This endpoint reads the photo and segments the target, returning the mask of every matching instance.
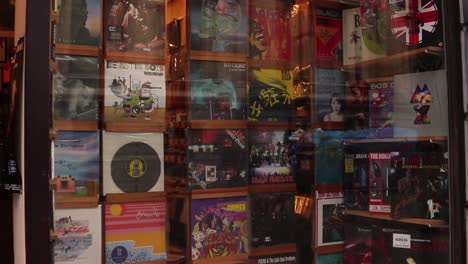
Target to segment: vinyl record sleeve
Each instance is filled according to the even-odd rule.
[[[58,235],[58,239],[54,242],[54,257],[55,263],[72,264],[80,264],[101,263],[101,205],[96,208],[76,209],[57,209],[54,213],[54,228]]]
[[[315,36],[316,52],[316,56],[318,61],[332,61],[340,63],[342,60],[342,41],[343,37],[342,28],[342,15],[340,10],[334,9],[330,9],[316,8],[316,26],[315,24],[316,31]]]
[[[345,116],[345,86],[344,75],[341,71],[330,69],[317,68],[315,72],[315,83],[314,87],[315,99],[315,106],[316,118],[318,122],[327,122],[344,124]],[[332,107],[335,101],[339,106],[335,109]]]
[[[163,133],[138,133],[132,134],[103,132],[103,172],[104,194],[113,193],[138,192],[157,192],[164,191],[164,156]],[[117,184],[115,180],[119,181]]]
[[[316,199],[317,207],[316,205],[317,215],[316,238],[316,246],[325,246],[329,245],[342,244],[344,241],[344,228],[343,224],[344,222],[342,212],[345,209],[343,203],[343,193],[320,193],[316,192]]]

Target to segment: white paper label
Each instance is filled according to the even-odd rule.
[[[393,236],[393,247],[396,248],[401,248],[410,249],[411,247],[411,235],[405,234],[400,234],[394,233]]]

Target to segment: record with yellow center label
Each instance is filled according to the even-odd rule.
[[[151,190],[155,186],[159,179],[161,174],[161,164],[160,159],[156,151],[152,147],[145,143],[141,142],[132,142],[122,146],[115,154],[111,162],[111,175],[114,182],[121,191],[126,192],[146,192]]]

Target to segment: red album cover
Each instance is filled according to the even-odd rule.
[[[332,9],[324,9],[318,8],[316,11],[316,55],[318,61],[336,61],[340,62],[342,59],[342,18],[341,11]]]
[[[369,153],[369,173],[370,171],[369,180],[369,212],[372,214],[383,214],[388,215],[391,211],[389,184],[389,180],[391,165],[391,160],[392,154],[387,152],[388,153]]]

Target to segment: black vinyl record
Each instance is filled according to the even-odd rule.
[[[145,143],[139,142],[132,142],[121,147],[115,154],[111,163],[111,173],[114,183],[124,192],[146,192],[152,189],[159,179],[161,172],[161,161],[156,151],[152,147]]]

